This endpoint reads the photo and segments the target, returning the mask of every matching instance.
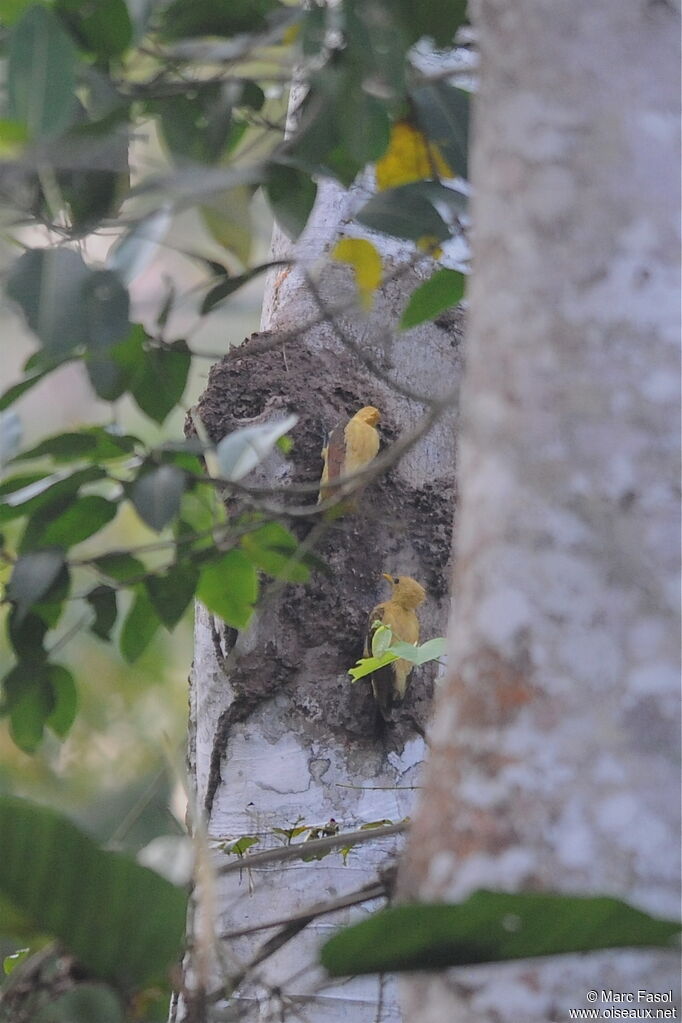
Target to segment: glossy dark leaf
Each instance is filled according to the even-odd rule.
[[[101,585],[92,589],[86,596],[87,602],[93,610],[95,617],[93,622],[90,626],[90,630],[101,639],[108,641],[117,616],[117,605],[116,590],[106,585]]]
[[[400,322],[401,329],[407,329],[418,325],[433,318],[445,310],[457,304],[463,298],[466,281],[465,275],[458,271],[444,268],[437,271],[426,281],[414,291],[402,316]]]
[[[460,905],[406,905],[389,909],[342,931],[324,945],[321,954],[323,964],[332,975],[391,972],[407,970],[438,970],[448,967],[622,947],[672,947],[680,932],[680,922],[654,918],[617,899],[605,897],[587,897],[541,893],[512,894],[478,890]]]
[[[210,611],[220,616],[227,624],[239,629],[247,626],[252,614],[258,595],[258,580],[256,570],[248,558],[240,551],[232,550],[218,559],[207,564],[202,569],[197,591],[197,595]]]
[[[120,56],[132,42],[132,26],[126,3],[122,0],[90,0],[86,3],[81,0],[57,0],[56,11],[70,30],[82,48],[104,59]]]
[[[83,287],[91,273],[78,253],[64,248],[26,251],[10,269],[6,287],[8,295],[20,305],[29,325],[51,356],[66,355],[86,343],[88,334],[82,306]]]
[[[191,363],[191,354],[184,340],[179,340],[165,346],[149,348],[146,352],[142,372],[135,379],[132,386],[132,394],[140,409],[156,422],[162,423],[178,404],[184,392]]]
[[[71,989],[51,997],[49,1003],[41,1007],[33,1023],[98,1023],[124,1023],[124,1011],[120,1000],[113,988],[107,985],[89,982],[81,983]]]
[[[159,117],[164,138],[172,155],[203,164],[214,164],[226,149],[231,134],[233,98],[230,89],[217,83],[197,84],[191,93],[156,100],[147,108]]]
[[[198,36],[224,36],[229,37],[238,33],[259,32],[267,26],[267,15],[281,7],[277,0],[192,0],[191,4],[183,0],[173,0],[164,12],[160,31],[163,38],[180,39]]]
[[[159,532],[168,525],[178,512],[182,495],[185,488],[186,478],[182,471],[171,465],[163,465],[147,471],[140,475],[131,488],[130,498],[141,518],[153,529]]]
[[[146,334],[140,325],[135,324],[131,326],[127,336],[108,348],[98,349],[91,347],[86,354],[86,369],[96,392],[103,400],[110,401],[116,400],[132,387],[133,382],[144,370],[145,353],[144,348]]]
[[[6,479],[0,485],[0,500],[13,495],[45,479],[45,473],[40,471],[29,473],[21,473]]]
[[[46,376],[56,367],[50,366],[51,367],[39,370],[28,375],[22,380],[8,388],[0,397],[0,411],[4,411],[7,408],[41,381]]]
[[[65,497],[39,510],[30,518],[20,544],[23,553],[36,547],[56,547],[67,549],[82,542],[104,527],[117,515],[118,504],[98,495],[85,495],[77,498]]]
[[[46,665],[54,702],[53,707],[46,719],[46,725],[60,738],[64,738],[70,730],[75,719],[78,705],[78,700],[75,682],[72,673],[61,665],[55,664]]]
[[[7,91],[10,117],[25,124],[31,137],[37,139],[58,134],[67,127],[76,111],[75,87],[78,58],[76,47],[54,13],[45,6],[34,5],[29,8],[13,29],[10,38],[7,72]]]
[[[394,17],[404,31],[406,44],[410,44],[425,36],[431,38],[440,48],[451,45],[456,30],[467,21],[467,0],[431,0],[427,3],[416,3],[412,0],[391,0],[387,7],[389,17]]]
[[[184,564],[180,563],[172,566],[164,573],[160,575],[150,575],[146,581],[146,586],[149,598],[161,621],[167,628],[172,629],[179,622],[193,597],[195,592],[199,574],[198,568],[191,564]]]
[[[446,240],[450,235],[450,230],[429,200],[407,188],[395,188],[375,195],[363,206],[356,216],[357,221],[367,227],[378,232],[413,241],[418,241],[427,238],[437,242]]]
[[[47,681],[35,680],[33,685],[14,701],[9,713],[10,719],[10,733],[15,744],[25,752],[30,754],[35,752],[42,741],[46,724],[55,707],[55,698],[51,687]]]
[[[158,875],[120,853],[102,850],[72,823],[52,810],[12,797],[0,797],[0,891],[28,917],[40,931],[52,934],[95,976],[111,981],[125,990],[159,979],[179,957],[185,923],[187,894]]]
[[[242,274],[234,276],[224,276],[227,272],[223,270],[223,274],[217,284],[211,288],[205,297],[201,307],[201,314],[205,315],[231,294],[262,273],[274,266],[280,265],[279,261],[263,263],[249,270]]]
[[[466,179],[468,175],[468,148],[470,105],[470,94],[464,90],[454,87],[444,82],[433,82],[428,84],[414,88],[410,94],[416,108],[420,128],[432,143],[437,145],[445,160],[454,173]]]
[[[306,225],[317,195],[317,186],[308,174],[295,168],[273,163],[269,168],[265,190],[270,205],[279,225],[289,238],[297,239]]]
[[[123,340],[129,332],[129,294],[114,271],[108,270],[90,271],[82,286],[82,315],[86,318],[87,334],[85,345],[89,351],[100,352]]]
[[[62,499],[75,494],[83,485],[103,479],[107,472],[98,466],[89,466],[78,470],[63,478],[59,478],[59,474],[49,474],[29,484],[24,488],[12,492],[0,506],[0,522],[6,522],[24,516],[32,515],[42,508],[55,504]]]
[[[354,89],[353,75],[346,66],[328,65],[318,76],[314,76],[302,108],[299,129],[285,145],[282,158],[288,163],[298,167],[308,174],[322,174],[334,177],[348,188],[364,164],[344,148],[339,126],[339,110],[347,108],[349,92]],[[367,140],[368,152],[373,148],[372,140]]]
[[[45,660],[47,655],[43,647],[44,639],[48,629],[48,625],[42,617],[34,612],[27,613],[15,606],[10,609],[8,620],[8,636],[11,644],[18,658],[25,664],[32,664]]]
[[[101,427],[91,427],[80,431],[58,434],[43,441],[26,451],[22,451],[18,457],[21,461],[49,456],[57,462],[67,462],[75,460],[86,459],[99,462],[122,457],[129,454],[134,450],[136,439],[132,436],[115,434]]]
[[[10,270],[6,291],[21,307],[29,325],[51,357],[62,357],[83,346],[95,354],[102,354],[127,334],[129,301],[126,290],[112,271],[88,269],[78,253],[67,249],[38,249],[25,252]]]
[[[139,658],[149,645],[159,628],[161,623],[144,587],[137,585],[133,602],[123,623],[120,639],[120,647],[122,655],[128,663],[132,663]]]
[[[146,573],[146,569],[143,563],[128,553],[122,552],[116,552],[103,555],[93,560],[93,564],[104,576],[117,582],[126,583],[139,582]]]
[[[21,624],[21,620],[28,609],[45,595],[57,578],[64,564],[63,552],[52,550],[45,550],[26,553],[15,563],[7,590],[7,598],[16,603],[18,615],[17,624]]]

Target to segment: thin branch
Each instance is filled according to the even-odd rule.
[[[316,918],[334,913],[348,907],[388,895],[388,890],[386,884],[382,879],[370,883],[355,891],[326,902],[315,904],[308,909],[284,918],[221,933],[219,937],[223,940],[230,940],[250,934],[276,927],[288,927],[293,924],[301,922],[306,924]]]
[[[332,851],[351,845],[355,845],[390,837],[405,833],[409,827],[409,822],[403,821],[396,824],[375,828],[355,831],[255,853],[216,867],[217,874],[222,875],[239,872],[247,868],[252,869],[274,863],[307,858],[314,854]],[[211,841],[223,841],[228,840],[217,836],[209,836]]]

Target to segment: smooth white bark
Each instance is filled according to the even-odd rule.
[[[222,782],[215,796],[207,832],[212,840],[230,840],[246,835],[259,835],[258,851],[281,843],[272,829],[292,827],[299,818],[307,824],[323,824],[332,816],[344,832],[381,819],[400,820],[411,812],[424,751],[423,739],[415,733],[396,749],[325,722],[327,693],[349,685],[348,676],[328,677],[336,637],[332,620],[312,649],[306,650],[289,685],[254,709],[245,722],[232,726],[221,762]],[[379,978],[363,978],[317,989],[323,978],[315,964],[320,943],[343,923],[379,907],[376,902],[318,920],[263,964],[230,1005],[218,1002],[214,1018],[232,1018],[229,1012],[246,1011],[246,1019],[257,1019],[259,1011],[272,1011],[279,1001],[272,989],[281,988],[284,1007],[310,1021],[397,1021],[400,1017],[394,985]],[[281,918],[356,889],[374,879],[401,843],[396,838],[379,840],[352,851],[345,865],[338,853],[319,861],[274,865],[215,880],[211,898],[199,893],[193,933],[198,937],[211,914],[217,933]],[[381,360],[393,377],[430,396],[449,393],[458,383],[459,361],[451,332],[430,325],[393,340],[387,330],[424,272],[423,266],[383,289],[369,318],[344,312],[343,322],[352,339]],[[297,248],[300,267],[271,274],[264,307],[263,330],[288,331],[317,316],[318,310],[306,286],[304,269],[314,274],[326,302],[337,305],[355,294],[349,272],[338,265],[321,269],[328,250],[362,196],[325,185],[309,227]],[[190,706],[190,773],[199,805],[203,804],[218,721],[236,695],[216,655],[215,638],[208,615],[199,607]],[[395,486],[446,488],[452,485],[454,474],[454,412],[449,412],[395,467]],[[285,656],[292,642],[275,599],[237,640],[237,663],[271,644]],[[420,577],[424,555],[410,535],[392,536],[389,527],[377,536],[391,563]],[[377,392],[381,410],[402,436],[414,428],[424,410],[379,383]],[[223,944],[220,954],[228,973],[246,963],[273,930]],[[421,619],[425,638],[443,633],[447,613],[447,593],[432,596]],[[293,344],[304,344],[312,354],[339,346],[328,322],[287,344],[290,358]],[[344,569],[347,551],[332,551],[333,575],[324,586],[340,586],[347,602],[359,599]],[[402,253],[383,248],[388,270]],[[291,249],[281,236],[275,242],[275,256]],[[329,380],[329,393],[348,384],[342,377]],[[364,529],[361,516],[344,541],[353,544],[354,529]],[[442,541],[447,554],[449,523],[445,524]],[[221,973],[213,962],[211,986]]]

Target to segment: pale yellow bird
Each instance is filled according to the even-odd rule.
[[[324,464],[320,484],[318,502],[348,491],[359,489],[365,485],[366,481],[349,482],[348,487],[334,488],[331,484],[364,468],[375,458],[379,451],[380,439],[376,426],[381,417],[378,409],[373,406],[364,406],[345,424],[338,424],[331,433],[325,446],[322,450]]]
[[[416,610],[426,600],[426,591],[416,580],[407,576],[396,577],[383,573],[384,578],[392,585],[392,592],[389,599],[376,605],[369,615],[365,645],[364,656],[371,656],[373,636],[378,622],[391,628],[393,639],[413,644],[419,643],[420,625]],[[372,673],[370,677],[374,697],[380,714],[384,721],[390,721],[392,708],[403,701],[413,664],[401,658]]]

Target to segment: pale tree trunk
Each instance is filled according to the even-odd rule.
[[[369,483],[357,513],[333,523],[315,550],[329,565],[330,575],[318,573],[307,586],[289,586],[265,597],[249,630],[237,636],[199,609],[190,702],[190,776],[211,842],[258,836],[253,854],[282,844],[273,829],[335,821],[344,832],[378,820],[400,821],[411,812],[424,753],[423,729],[428,716],[435,666],[417,670],[395,725],[383,739],[375,734],[372,700],[367,682],[351,686],[346,672],[360,654],[369,609],[388,594],[380,572],[408,574],[422,581],[430,594],[421,619],[424,639],[444,633],[448,611],[449,558],[454,498],[454,398],[460,374],[460,315],[394,337],[389,332],[415,285],[433,269],[425,259],[383,288],[369,317],[348,311],[355,290],[347,268],[322,262],[364,195],[326,186],[297,251],[299,266],[273,274],[266,297],[263,329],[288,339],[267,351],[268,335],[255,335],[214,367],[197,411],[214,440],[238,426],[271,418],[289,409],[299,415],[288,460],[277,454],[244,482],[284,487],[319,481],[323,432],[368,403],[381,408],[383,451],[411,436],[428,420],[433,425],[385,474]],[[359,846],[344,860],[338,852],[317,861],[277,863],[218,878],[198,886],[192,936],[200,951],[214,944],[211,936],[288,916],[371,883],[401,845],[394,836]],[[319,918],[246,976],[230,1002],[219,1000],[208,1017],[256,1019],[268,1011],[311,1021],[386,1021],[400,1019],[393,983],[368,977],[328,986],[316,964],[318,946],[338,925],[381,906],[377,899],[358,908]],[[249,963],[276,928],[219,943],[219,967],[212,952],[195,957],[186,975],[196,1001],[186,1016],[201,1018],[201,987],[211,990]],[[305,324],[323,319],[305,273],[309,270],[325,308],[347,304],[344,312],[307,330]],[[389,275],[405,252],[384,248],[385,268]],[[445,401],[443,408],[414,400],[414,393]],[[315,505],[316,493],[295,498],[294,503]],[[280,238],[274,249],[279,257],[290,248]],[[211,861],[218,865],[229,858],[218,852]],[[311,523],[298,528],[303,538]]]
[[[679,368],[678,17],[671,3],[578,0],[568,5],[546,0],[481,0],[474,9],[481,50],[480,92],[476,101],[473,170],[474,272],[462,399],[458,515],[448,681],[438,693],[430,761],[402,875],[402,892],[413,899],[457,901],[478,888],[612,894],[656,915],[676,917],[679,911],[679,787],[678,478]],[[628,950],[423,975],[406,982],[406,1017],[417,1023],[522,1023],[568,1020],[569,1009],[586,1009],[588,990],[598,990],[597,1010],[606,1010],[601,991],[635,993],[635,1009],[638,989],[677,994],[678,954]]]

